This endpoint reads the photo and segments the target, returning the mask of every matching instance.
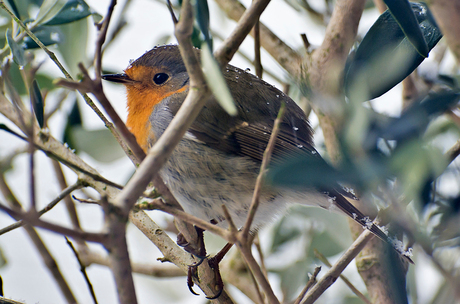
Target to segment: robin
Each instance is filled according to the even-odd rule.
[[[279,163],[289,157],[301,154],[323,161],[313,145],[312,129],[304,113],[297,104],[281,91],[250,73],[228,64],[223,74],[239,112],[234,117],[221,108],[215,99],[210,99],[174,151],[168,161],[161,170],[160,174],[186,212],[221,226],[226,226],[225,219],[221,205],[225,204],[235,224],[240,227],[244,224],[251,203],[254,187],[265,149],[268,143],[280,106],[284,101],[286,108],[272,156],[272,164]],[[148,150],[163,133],[181,106],[189,91],[189,78],[177,45],[167,45],[155,47],[130,64],[124,73],[102,76],[106,80],[121,83],[126,86],[128,115],[127,125],[143,149]],[[288,205],[295,203],[318,206],[327,209],[338,209],[371,231],[382,240],[389,241],[388,236],[344,197],[356,199],[353,194],[336,184],[326,189],[311,188],[300,190],[277,188],[270,185],[264,185],[260,198],[260,205],[251,228],[255,229],[270,221],[285,210]]]

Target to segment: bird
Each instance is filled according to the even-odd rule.
[[[279,126],[279,133],[272,154],[271,165],[280,164],[291,157],[301,155],[325,162],[314,146],[312,128],[304,112],[287,94],[249,72],[229,64],[221,70],[237,108],[237,114],[233,116],[228,114],[213,97],[208,100],[159,173],[185,211],[197,217],[223,227],[228,225],[221,205],[226,206],[235,225],[240,228],[244,225],[252,199],[254,188],[265,150],[273,130],[275,120],[282,104],[285,104],[285,113]],[[146,152],[164,132],[184,101],[190,89],[190,79],[180,53],[178,45],[164,45],[155,47],[130,63],[123,73],[102,75],[103,79],[126,86],[128,115],[126,125],[135,136],[139,144]],[[353,193],[337,183],[323,188],[307,187],[303,189],[290,189],[268,184],[263,185],[260,197],[260,204],[251,227],[252,232],[283,214],[289,206],[295,203],[320,207],[325,209],[336,210],[348,216],[386,242],[393,243],[388,235],[345,198],[357,199]],[[200,50],[195,48],[196,55],[200,59]],[[409,260],[406,252],[399,252]]]

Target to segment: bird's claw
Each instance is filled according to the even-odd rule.
[[[187,276],[187,285],[189,289],[189,291],[193,294],[198,296],[199,294],[194,291],[193,289],[194,283],[192,279],[193,274],[192,273],[192,268],[194,268],[194,269],[196,273],[196,268],[193,267],[194,266],[189,266]]]

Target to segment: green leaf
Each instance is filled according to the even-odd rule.
[[[46,46],[56,44],[61,42],[63,38],[63,36],[61,30],[57,27],[48,27],[40,26],[33,30],[33,32],[42,43]],[[35,41],[33,40],[28,36],[25,36],[23,42],[24,40],[24,45],[25,49],[30,49],[39,48],[39,47]]]
[[[98,161],[103,162],[111,162],[121,158],[125,156],[125,154],[113,136],[108,129],[91,130],[87,130],[81,127],[75,127],[72,131],[72,136],[75,147],[79,152],[83,151],[88,154],[93,158]]]
[[[44,0],[39,10],[37,17],[35,18],[35,22],[39,24],[40,23],[45,23],[53,18],[54,18],[65,5],[67,1],[68,0]]]
[[[203,35],[208,46],[212,53],[212,42],[209,30],[209,19],[210,21],[209,10],[207,0],[195,0],[195,4],[196,20],[198,24],[199,28]]]
[[[298,238],[302,233],[301,227],[293,225],[290,214],[287,216],[282,218],[278,224],[274,227],[274,231],[272,243],[270,251],[275,252],[281,247],[285,244],[293,240]]]
[[[87,62],[87,58],[86,51],[88,35],[88,23],[86,18],[81,20],[59,26],[62,33],[62,43],[58,43],[58,49],[71,75],[75,77],[81,72],[78,68],[78,63],[83,62]]]
[[[83,19],[91,15],[90,7],[86,3],[85,1],[81,0],[69,0],[64,6],[54,17],[43,25],[59,25],[73,22],[78,20]]]
[[[337,242],[336,238],[332,237],[330,233],[325,231],[319,233],[315,233],[312,240],[310,245],[309,256],[314,256],[313,249],[317,249],[320,252],[327,257],[333,256],[343,251],[345,248],[338,243]]]
[[[221,70],[218,64],[214,58],[207,44],[206,43],[202,45],[201,60],[203,65],[203,69],[206,80],[213,93],[215,98],[222,107],[229,115],[234,116],[237,114],[237,109],[229,89],[222,74]]]
[[[18,65],[16,63],[12,63],[8,71],[8,75],[12,83],[12,85],[19,95],[23,95],[28,94],[27,90]]]
[[[6,36],[7,42],[11,50],[12,55],[14,62],[20,66],[24,66],[26,63],[24,54],[24,50],[13,38],[11,32],[12,31],[8,28],[6,32]]]
[[[415,48],[419,54],[423,57],[428,57],[428,53],[429,51],[428,46],[420,29],[419,24],[412,10],[410,3],[406,0],[384,0],[384,1],[393,17],[398,24],[405,35]]]
[[[446,92],[432,93],[422,100],[413,102],[401,115],[400,118],[394,120],[384,128],[383,128],[378,136],[391,140],[407,140],[421,135],[426,129],[429,123],[432,119],[445,112],[456,105],[460,99],[460,93],[455,91],[448,91]]]
[[[444,171],[448,163],[446,157],[437,149],[431,147],[427,147],[424,142],[418,139],[415,139],[398,147],[394,152],[390,160],[389,166],[393,172],[397,175],[403,187],[405,195],[408,199],[420,199],[420,194],[427,181],[432,177],[437,177]]]
[[[76,127],[81,127],[82,125],[82,119],[81,112],[79,108],[78,102],[79,101],[75,100],[72,108],[69,114],[68,115],[67,120],[62,139],[62,142],[67,144],[70,148],[75,149],[77,144],[74,141],[74,139],[72,135],[72,130]]]
[[[44,103],[43,99],[38,83],[36,79],[34,79],[32,83],[32,86],[30,91],[30,95],[31,101],[36,118],[41,129],[42,128],[44,127]]]
[[[301,287],[305,285],[308,280],[308,272],[313,272],[310,263],[306,260],[301,260],[303,261],[298,261],[278,272],[280,276],[281,285],[281,289],[285,298],[287,299],[291,299],[295,298],[298,294]]]
[[[54,84],[54,78],[44,74],[37,74],[36,73],[35,78],[39,85],[42,90],[47,90],[49,91],[56,88],[56,87]]]
[[[345,93],[348,98],[361,101],[375,98],[383,94],[400,82],[415,70],[424,59],[417,51],[405,35],[401,28],[388,10],[381,15],[368,32],[355,52],[350,55],[346,64],[344,76],[344,83]],[[434,21],[428,8],[425,4],[415,3],[410,3],[429,50],[433,48],[442,37],[441,32]]]

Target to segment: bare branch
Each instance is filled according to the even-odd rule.
[[[131,262],[132,268],[134,273],[142,274],[154,277],[163,278],[183,277],[187,274],[181,269],[174,264],[170,265],[153,265]],[[105,266],[110,267],[109,261],[106,255],[103,255],[96,252],[85,251],[81,251],[79,254],[83,263],[87,266],[92,264],[96,264]],[[182,250],[179,247],[178,250]]]
[[[367,298],[367,297],[362,294],[343,274],[339,274],[341,275],[339,276],[348,287],[349,287],[351,291],[357,295],[364,303],[368,304],[372,304]],[[314,253],[317,258],[328,267],[331,268],[332,266],[325,256],[322,254],[316,249],[314,249]]]
[[[268,143],[263,156],[260,172],[256,180],[253,197],[246,221],[241,232],[241,236],[243,243],[248,240],[249,232],[259,204],[260,193],[261,193],[263,177],[266,169],[271,159],[272,152],[273,152],[279,131],[279,126],[284,116],[285,110],[285,104],[282,104],[279,111],[278,115],[274,123],[273,129]]]
[[[67,228],[59,225],[54,224],[41,220],[38,218],[30,215],[29,213],[23,212],[6,207],[4,204],[0,203],[0,210],[4,211],[14,218],[17,219],[22,219],[25,223],[30,225],[39,227],[61,234],[69,236],[73,238],[80,239],[91,242],[102,243],[106,242],[106,234],[98,233],[94,233],[84,232]]]
[[[437,23],[440,27],[443,34],[447,41],[449,47],[453,53],[458,63],[460,63],[460,1],[442,0],[432,0],[428,2],[431,10],[435,18]]]
[[[65,238],[67,243],[70,247],[74,254],[80,266],[80,269],[84,277],[85,281],[86,282],[94,303],[97,304],[97,299],[91,282],[87,274],[86,270],[86,266],[83,264],[77,251],[71,242],[66,236]]]
[[[40,216],[49,211],[58,203],[72,192],[83,187],[83,185],[79,180],[78,182],[71,186],[65,189],[52,201],[44,208],[38,212],[37,211],[39,217]],[[25,224],[24,221],[20,220],[19,221],[15,223],[0,230],[0,235],[4,234],[17,228],[21,227]],[[0,184],[4,184],[4,179],[3,175],[0,175]]]
[[[261,45],[271,56],[277,60],[280,65],[292,75],[298,75],[300,72],[299,65],[301,58],[297,52],[296,52],[281,40],[262,23],[260,23],[260,41]],[[239,21],[245,12],[245,8],[238,0],[215,0],[221,9],[226,12],[229,18],[235,21]]]
[[[309,290],[302,304],[311,304],[315,302],[324,291],[332,285],[336,281],[339,276],[348,265],[364,247],[369,240],[373,238],[373,234],[369,230],[365,230],[353,243],[349,248],[336,263],[329,270],[318,282],[318,283]]]
[[[224,66],[229,62],[243,41],[257,22],[258,22],[258,18],[265,9],[268,4],[269,4],[270,0],[254,0],[252,4],[249,9],[245,11],[239,19],[237,25],[230,35],[226,38],[214,55],[220,64]]]
[[[64,296],[69,303],[75,303],[76,300],[70,288],[61,272],[57,263],[36,231],[32,226],[26,225],[24,228],[30,238],[34,244],[42,259],[45,264],[55,280]],[[7,199],[9,204],[12,208],[20,210],[22,207],[21,205],[5,180],[2,173],[0,176],[0,190],[5,198]],[[26,213],[32,216],[36,214]]]
[[[300,304],[301,302],[301,301],[310,288],[315,284],[316,284],[316,280],[317,276],[321,270],[321,266],[317,266],[315,269],[313,275],[312,273],[306,285],[294,303],[295,304]]]

